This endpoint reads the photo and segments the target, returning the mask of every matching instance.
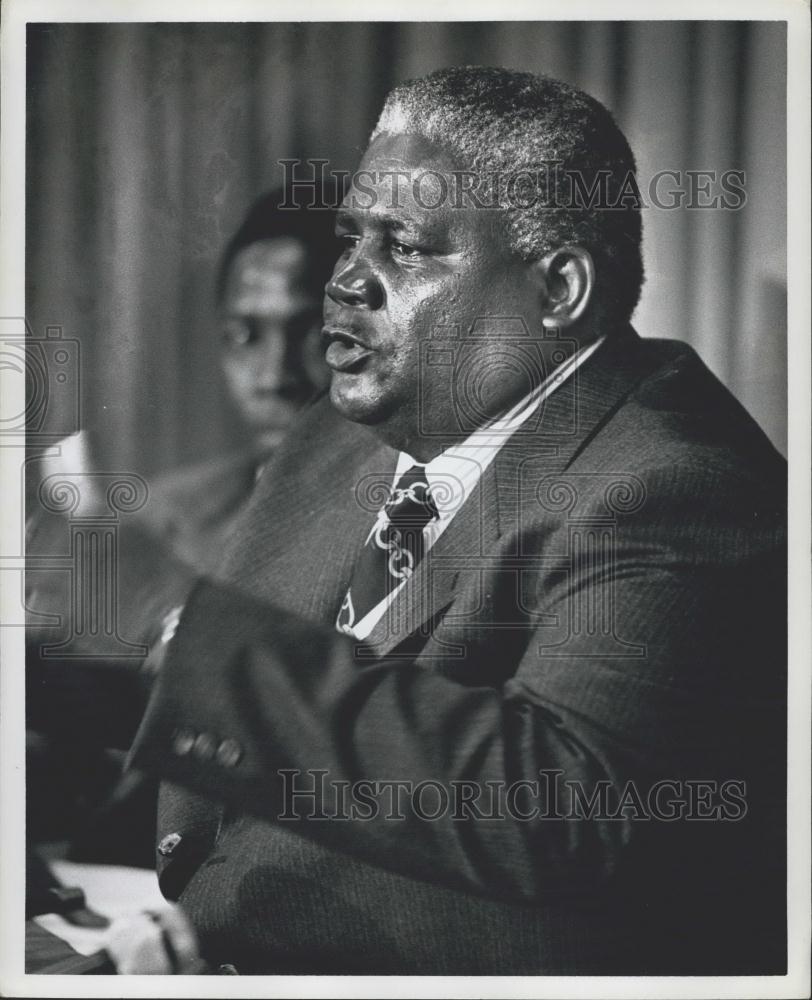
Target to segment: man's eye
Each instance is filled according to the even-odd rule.
[[[394,252],[397,255],[404,258],[416,259],[422,255],[422,251],[418,248],[399,241],[392,241],[391,245]]]
[[[231,323],[224,327],[222,335],[222,339],[227,346],[234,347],[241,347],[250,345],[254,343],[258,340],[258,332],[254,323],[246,322],[244,323]]]

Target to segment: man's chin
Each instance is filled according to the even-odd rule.
[[[276,449],[281,443],[287,430],[287,426],[282,428],[266,428],[261,432],[254,435],[254,445],[257,451],[261,453],[272,451]]]
[[[272,419],[255,420],[246,422],[255,446],[260,450],[266,450],[277,447],[289,429],[295,418],[297,411],[292,409],[275,413]]]
[[[333,373],[330,389],[330,397],[332,405],[345,419],[361,424],[373,426],[385,421],[390,410],[380,398],[367,391],[359,383],[358,377],[341,373]]]

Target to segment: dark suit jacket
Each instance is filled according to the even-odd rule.
[[[380,499],[374,484],[390,483],[396,456],[366,430],[339,419],[324,400],[308,412],[262,480],[241,527],[230,565],[232,586],[201,584],[191,596],[134,749],[133,764],[165,775],[158,839],[175,832],[158,861],[162,888],[190,912],[208,957],[249,972],[496,974],[777,973],[784,967],[785,464],[749,416],[684,344],[641,340],[629,329],[610,338],[524,429],[507,441],[469,499],[364,645],[338,635],[332,625]],[[406,804],[402,818],[308,819],[283,769],[327,771],[320,813],[341,814],[337,781],[473,782],[480,791],[557,772],[588,797],[605,788],[623,808],[565,820],[573,802],[519,796],[501,819],[445,814],[430,822]],[[681,798],[693,818],[668,819],[651,806]],[[554,818],[519,818],[539,800]]]

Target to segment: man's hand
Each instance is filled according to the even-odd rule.
[[[158,912],[142,912],[117,918],[110,927],[103,945],[120,975],[178,974],[203,974],[209,971],[207,965],[200,956],[195,931],[180,906],[174,905]]]

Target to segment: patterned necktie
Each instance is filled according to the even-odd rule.
[[[438,515],[425,474],[425,466],[415,465],[399,478],[358,558],[349,588],[335,623],[338,631],[347,633],[394,590],[411,577],[424,553],[423,528]]]

